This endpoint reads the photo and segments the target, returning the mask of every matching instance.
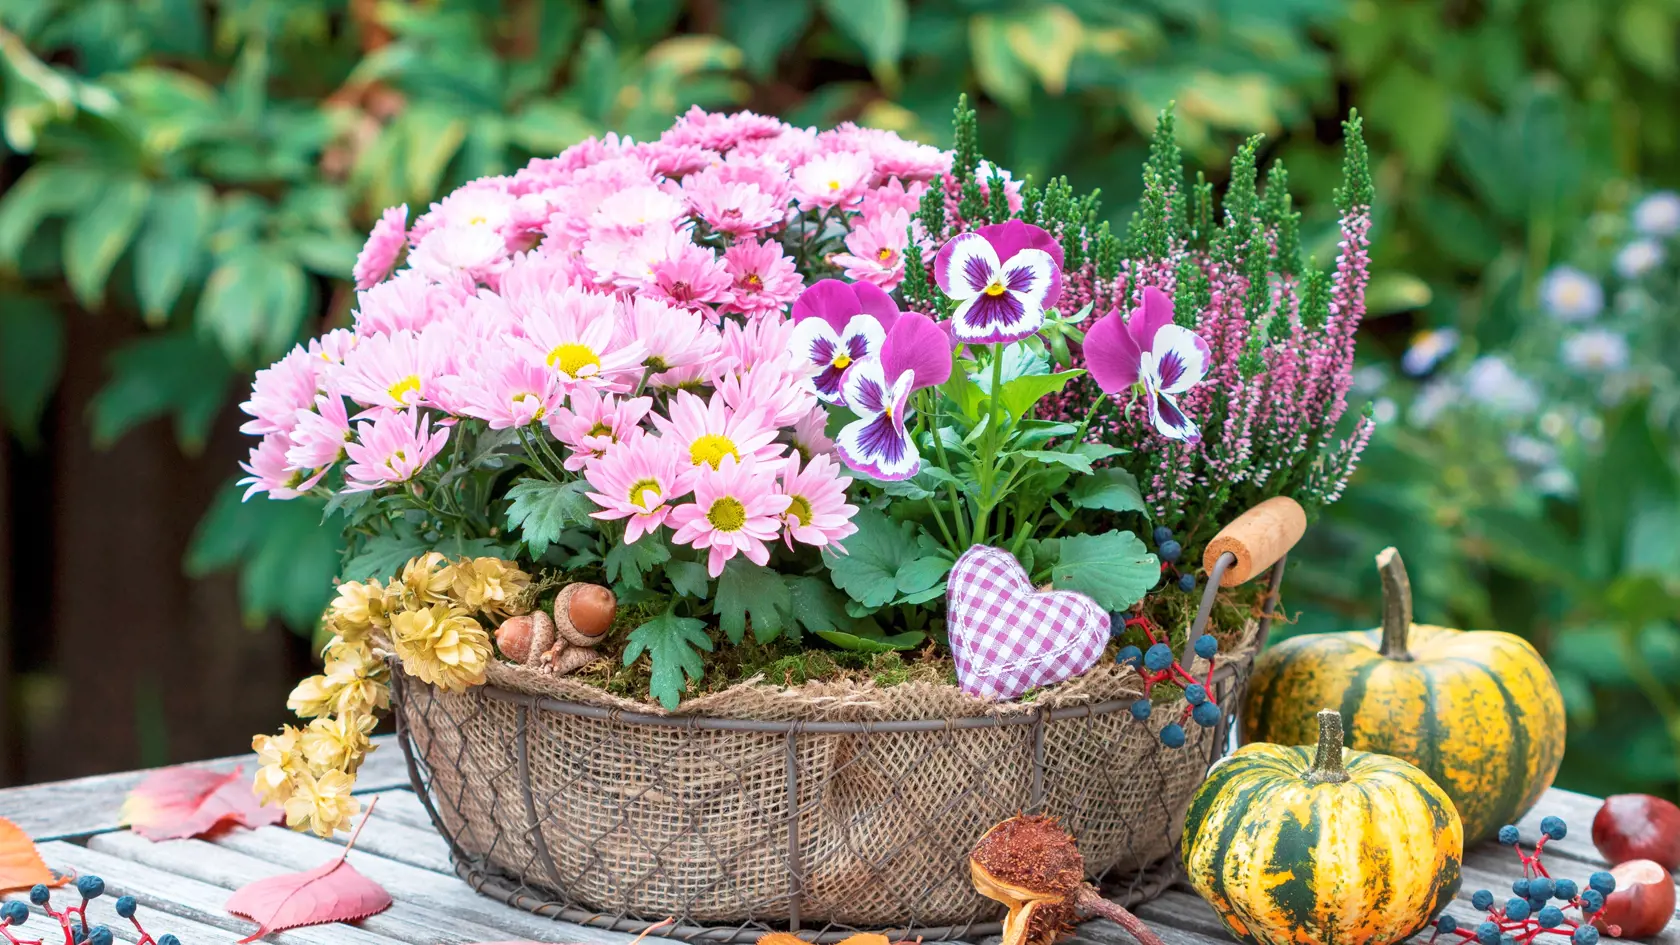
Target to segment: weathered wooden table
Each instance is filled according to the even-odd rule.
[[[229,832],[212,840],[149,842],[118,826],[122,800],[145,772],[133,772],[72,781],[0,790],[0,813],[35,838],[49,866],[103,876],[109,892],[90,909],[90,919],[110,925],[119,941],[134,941],[133,929],[114,915],[114,896],[134,895],[152,934],[173,931],[185,945],[217,945],[237,941],[254,927],[222,908],[232,890],[263,877],[315,867],[336,853],[339,844],[277,827]],[[353,924],[322,925],[275,934],[264,940],[282,945],[441,945],[514,940],[625,945],[633,936],[551,921],[480,897],[455,875],[443,839],[434,831],[411,788],[399,748],[386,737],[358,773],[358,793],[378,796],[379,802],[349,858],[354,867],[389,891],[396,902],[388,911]],[[1583,795],[1552,789],[1521,825],[1525,839],[1537,838],[1540,817],[1556,813],[1571,824],[1569,837],[1547,845],[1548,864],[1555,873],[1583,880],[1603,863],[1590,842],[1589,829],[1599,801]],[[1176,888],[1135,910],[1170,945],[1207,945],[1232,941],[1209,908],[1189,888]],[[1504,898],[1520,869],[1512,852],[1489,842],[1470,851],[1465,859],[1463,890],[1449,911],[1464,923],[1481,921],[1468,896],[1484,886]],[[1134,945],[1129,936],[1110,922],[1090,922],[1081,927],[1072,945]],[[1655,942],[1680,945],[1680,924],[1672,920]],[[206,763],[225,770],[251,761],[248,757]]]

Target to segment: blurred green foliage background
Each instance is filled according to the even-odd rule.
[[[1625,209],[1632,193],[1675,183],[1680,143],[1679,0],[603,0],[0,0],[5,195],[0,196],[0,413],[17,448],[38,448],[43,415],[57,394],[69,320],[95,317],[143,326],[109,354],[102,388],[61,410],[84,415],[96,445],[111,445],[141,424],[168,423],[188,455],[236,418],[249,373],[325,323],[343,322],[355,298],[346,281],[363,234],[385,205],[422,206],[470,177],[505,172],[606,130],[649,138],[690,106],[752,109],[819,126],[849,119],[941,144],[959,91],[980,102],[986,153],[1018,175],[1067,174],[1078,188],[1100,188],[1117,227],[1129,217],[1156,111],[1175,102],[1181,145],[1216,180],[1238,141],[1262,131],[1267,159],[1285,161],[1307,218],[1306,249],[1326,264],[1335,253],[1331,192],[1339,175],[1338,122],[1353,105],[1366,115],[1378,184],[1375,273],[1359,391],[1390,407],[1349,496],[1316,528],[1286,588],[1295,619],[1282,633],[1371,625],[1378,609],[1374,551],[1397,544],[1411,566],[1421,620],[1523,633],[1549,655],[1569,696],[1572,740],[1561,783],[1586,791],[1680,789],[1680,673],[1642,670],[1680,664],[1680,450],[1673,426],[1651,422],[1644,393],[1582,407],[1603,415],[1604,436],[1564,452],[1571,489],[1534,489],[1489,421],[1471,408],[1424,429],[1405,419],[1420,383],[1395,366],[1418,330],[1453,329],[1459,345],[1439,371],[1524,345],[1546,322],[1537,288],[1544,273],[1594,241],[1589,221]],[[178,510],[201,522],[183,566],[193,575],[236,569],[246,620],[311,628],[330,588],[337,541],[308,502],[241,502],[230,484],[209,507]],[[1561,370],[1555,350],[1524,362],[1534,374]]]

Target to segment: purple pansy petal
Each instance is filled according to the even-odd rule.
[[[1132,311],[1127,327],[1135,344],[1141,350],[1146,351],[1154,349],[1154,338],[1159,329],[1171,324],[1174,316],[1172,300],[1156,286],[1144,287],[1140,307]]]
[[[1170,394],[1184,393],[1204,379],[1212,352],[1206,342],[1190,330],[1176,325],[1166,325],[1155,333],[1153,350],[1159,389]]]
[[[986,240],[976,233],[965,233],[952,238],[940,250],[935,259],[935,279],[941,290],[952,299],[965,300],[983,292],[991,277],[1000,267],[996,252]],[[975,286],[971,275],[982,270],[987,274],[984,281]]]
[[[905,313],[888,334],[880,349],[884,375],[896,377],[907,371],[912,372],[911,390],[942,384],[950,377],[952,366],[951,339],[945,330],[926,316],[919,313]]]
[[[825,321],[838,333],[852,316],[859,312],[856,294],[851,285],[837,279],[823,279],[807,287],[795,301],[791,310],[793,321],[800,323],[812,318],[819,318]]]
[[[1044,324],[1044,310],[1035,308],[1023,298],[1023,294],[1006,291],[998,295],[983,294],[962,303],[953,314],[952,333],[959,341],[970,344],[1007,343],[1034,335]]]
[[[853,363],[847,371],[842,383],[845,400],[852,410],[860,416],[872,416],[883,412],[889,400],[889,394],[880,363],[876,358]]]
[[[1031,299],[1029,307],[1035,306],[1041,310],[1051,307],[1059,298],[1061,287],[1060,271],[1050,256],[1042,251],[1034,249],[1025,249],[1003,263],[1001,280],[1010,292]]]
[[[920,462],[919,452],[907,435],[901,416],[883,414],[874,417],[864,418],[845,425],[836,440],[836,450],[849,468],[881,480],[892,481],[910,478],[919,470]]]
[[[1101,318],[1086,331],[1083,347],[1085,366],[1100,388],[1111,396],[1118,397],[1139,381],[1141,354],[1127,330],[1119,311],[1112,311]]]
[[[1199,439],[1199,429],[1196,423],[1183,412],[1172,395],[1150,389],[1145,392],[1149,403],[1150,417],[1157,431],[1163,436],[1171,439],[1189,442]]]
[[[883,334],[891,329],[901,314],[896,303],[889,294],[876,285],[866,282],[850,283],[856,304],[848,315],[861,313],[872,316],[878,322]]]
[[[830,365],[819,372],[812,378],[818,397],[826,402],[839,405],[843,405],[845,401],[842,392],[842,383],[846,370]]]
[[[858,361],[877,354],[885,337],[887,327],[871,314],[860,314],[852,317],[845,325],[841,332],[842,343],[851,361]]]
[[[797,323],[790,334],[789,349],[792,356],[801,364],[810,364],[816,368],[807,379],[821,400],[827,403],[836,404],[844,403],[839,390],[829,372],[835,370],[834,358],[842,349],[843,342],[834,329],[823,317],[813,316]]]
[[[975,231],[992,245],[999,259],[1006,261],[1023,249],[1030,248],[1044,251],[1053,258],[1058,270],[1064,266],[1064,254],[1060,243],[1044,229],[1018,220],[1011,220],[1004,223],[980,227]]]

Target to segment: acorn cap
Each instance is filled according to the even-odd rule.
[[[598,584],[574,583],[563,587],[555,599],[554,620],[559,637],[579,646],[593,646],[611,628],[617,609],[616,599],[611,590]]]

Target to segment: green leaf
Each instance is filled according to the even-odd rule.
[[[1031,75],[1026,64],[1021,62],[1009,40],[1007,25],[1001,18],[990,14],[979,14],[969,18],[969,43],[972,62],[980,85],[988,95],[1017,112],[1025,110],[1031,99]]]
[[[816,630],[817,635],[832,644],[844,650],[865,653],[881,653],[914,650],[926,640],[926,633],[913,631],[890,636],[878,637],[862,636],[848,632],[831,630]]]
[[[844,35],[865,52],[871,70],[880,81],[891,89],[897,82],[897,64],[903,52],[908,20],[907,0],[822,0],[822,8],[828,20]]]
[[[83,207],[71,218],[64,231],[64,269],[66,280],[80,303],[87,309],[101,308],[105,286],[112,268],[131,242],[145,212],[150,194],[149,185],[140,177],[109,181],[96,201]]]
[[[907,595],[918,594],[942,585],[945,577],[951,569],[954,563],[951,559],[937,556],[919,558],[905,563],[896,572],[894,582],[896,588],[900,594]],[[941,586],[940,593],[944,593]]]
[[[672,554],[658,533],[649,533],[642,536],[634,543],[619,542],[609,550],[602,564],[608,581],[614,585],[633,591],[642,590],[645,585],[644,576],[655,568],[669,560]]]
[[[360,551],[345,563],[342,576],[345,580],[364,581],[373,578],[385,580],[397,574],[410,560],[431,550],[433,543],[418,533],[405,527],[400,527],[370,537]]]
[[[566,105],[554,100],[539,100],[531,103],[514,115],[507,123],[507,132],[510,140],[529,151],[538,154],[555,154],[599,132],[596,124]]]
[[[816,576],[795,576],[787,579],[791,615],[800,626],[814,633],[826,631],[847,630],[853,626],[854,620],[844,611],[845,600],[828,580]]]
[[[1635,0],[1623,7],[1617,26],[1617,38],[1628,58],[1649,75],[1658,79],[1672,79],[1676,71],[1676,39],[1673,24],[1673,13],[1659,0]]]
[[[746,68],[761,79],[771,74],[779,58],[803,33],[811,18],[814,7],[812,0],[733,0],[724,7],[724,35],[741,50]]]
[[[532,558],[539,558],[568,526],[592,524],[589,514],[599,508],[587,496],[588,484],[582,480],[561,483],[535,478],[524,478],[506,492],[510,503],[505,517],[510,529],[517,529]]]
[[[1002,405],[1010,414],[1013,419],[1020,419],[1041,399],[1048,394],[1061,391],[1069,381],[1084,374],[1084,370],[1073,370],[1045,375],[1030,374],[1005,382],[1002,387]]]
[[[221,409],[233,372],[217,348],[186,332],[145,336],[129,343],[110,355],[111,377],[90,401],[94,444],[105,449],[134,426],[160,416],[174,414],[178,439],[186,450],[196,452],[202,447],[211,425]]]
[[[232,566],[239,569],[240,602],[247,625],[257,626],[276,614],[296,632],[312,632],[332,595],[332,579],[337,576],[342,550],[342,531],[321,526],[323,502],[309,497],[280,501],[258,496],[244,502],[241,488],[231,480],[220,491],[198,525],[184,560],[186,574],[197,578]]]
[[[711,579],[707,567],[700,562],[674,559],[666,563],[664,571],[677,594],[703,600],[709,596]]]
[[[466,119],[452,110],[432,104],[423,103],[405,111],[397,121],[405,136],[406,150],[405,179],[410,200],[423,205],[437,195],[444,169],[464,141],[468,127]]]
[[[1043,463],[1060,465],[1080,473],[1089,474],[1094,472],[1089,459],[1082,455],[1052,450],[1019,450],[1015,455],[1036,459]]]
[[[46,301],[29,296],[7,294],[0,297],[0,412],[6,426],[26,447],[38,446],[38,424],[43,411],[61,375],[65,352],[65,335],[63,321],[58,311]]]
[[[1128,531],[1112,531],[1103,534],[1070,536],[1056,540],[1058,557],[1051,571],[1052,583],[1057,589],[1074,590],[1090,595],[1104,609],[1110,611],[1122,610],[1141,600],[1160,579],[1159,561],[1134,534]]]
[[[859,530],[842,542],[846,554],[836,554],[827,548],[822,552],[833,582],[854,600],[869,607],[880,607],[890,602],[898,595],[897,576],[899,570],[916,550],[916,527],[911,523],[893,523],[878,511],[865,508],[852,519]]]
[[[1374,81],[1368,93],[1368,106],[1362,103],[1361,111],[1375,127],[1388,132],[1414,172],[1432,173],[1438,162],[1451,130],[1453,93],[1443,79],[1421,72],[1402,60],[1397,60]]]
[[[1135,477],[1128,470],[1110,468],[1095,471],[1090,475],[1077,481],[1069,496],[1073,508],[1097,509],[1116,512],[1144,512],[1147,516],[1148,510]]]
[[[142,234],[135,248],[134,270],[138,298],[146,323],[156,326],[164,324],[184,286],[198,271],[203,253],[202,244],[210,231],[215,211],[215,200],[211,188],[202,181],[185,181],[161,186],[153,196]]]
[[[980,407],[985,394],[962,368],[962,361],[953,372],[950,377],[940,388],[943,393],[953,404],[960,415],[973,422],[980,418]]]
[[[719,617],[720,626],[732,643],[742,643],[750,616],[754,637],[760,644],[775,639],[783,629],[791,603],[790,595],[780,573],[737,556],[729,561],[719,577],[713,612]]]
[[[105,180],[105,173],[101,168],[37,161],[5,193],[0,202],[0,261],[9,267],[16,267],[22,247],[33,237],[44,220],[63,215],[95,202]]]
[[[688,681],[699,681],[704,675],[704,663],[698,651],[712,652],[713,642],[706,633],[704,623],[698,619],[676,616],[673,611],[668,611],[636,628],[629,635],[623,658],[623,665],[630,666],[645,652],[649,655],[651,666],[650,693],[668,710],[676,710]]]

